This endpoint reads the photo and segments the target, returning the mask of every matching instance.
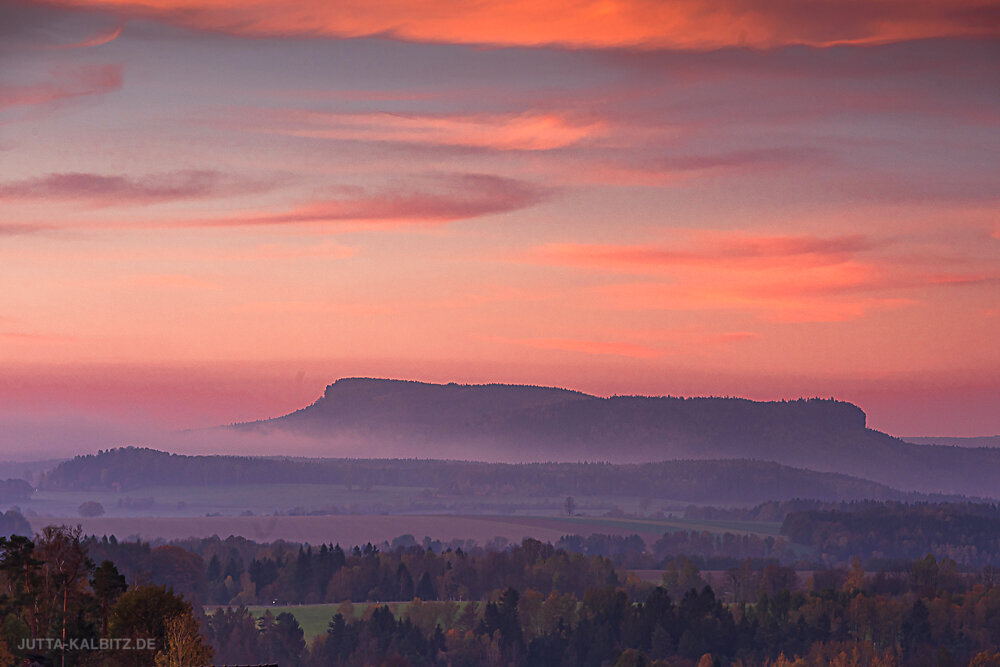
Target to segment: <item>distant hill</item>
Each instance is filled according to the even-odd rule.
[[[309,406],[282,417],[232,426],[236,431],[304,435],[351,443],[356,451],[374,450],[391,455],[507,461],[603,461],[633,463],[680,459],[756,459],[824,472],[839,472],[904,490],[1000,497],[1000,450],[918,445],[866,428],[866,416],[860,408],[847,402],[822,399],[764,402],[735,398],[692,398],[625,396],[603,398],[556,388],[509,385],[448,385],[366,378],[347,378],[329,385],[321,398]]]
[[[687,460],[640,464],[580,463],[546,463],[512,464],[410,459],[305,459],[223,456],[189,456],[130,446],[67,460],[45,474],[40,487],[48,491],[88,491],[113,489],[124,492],[143,487],[166,485],[204,486],[221,484],[300,483],[344,484],[359,488],[382,487],[423,487],[446,495],[514,495],[548,497],[565,495],[658,498],[684,501],[751,504],[772,500],[807,498],[833,502],[867,499],[925,501],[928,497],[904,493],[876,483],[839,474],[811,472],[770,462],[742,460]]]
[[[904,436],[902,439],[908,442],[927,445],[937,445],[980,448],[984,447],[991,448],[1000,448],[1000,435],[992,436],[960,437],[936,436],[922,436],[918,437]]]
[[[59,463],[66,460],[64,457],[60,459],[53,459],[30,461],[0,461],[0,478],[7,479],[7,478],[22,479],[31,482],[35,480],[39,475],[45,471],[53,468]]]

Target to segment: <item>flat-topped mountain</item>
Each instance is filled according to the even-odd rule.
[[[313,404],[282,417],[232,426],[238,430],[306,435],[353,446],[359,455],[438,457],[499,461],[602,461],[634,463],[680,459],[751,458],[820,471],[845,473],[902,489],[931,493],[959,493],[990,497],[1000,496],[1000,451],[994,450],[916,445],[867,428],[864,412],[854,404],[828,399],[761,402],[737,398],[695,398],[623,396],[604,398],[556,388],[510,385],[446,385],[383,379],[347,378],[328,386],[322,397]]]
[[[518,414],[540,408],[596,398],[577,391],[546,387],[518,385],[490,384],[485,385],[435,384],[412,381],[363,378],[343,378],[328,386],[321,398],[311,405],[280,418],[257,423],[300,429],[316,428],[323,429],[333,423],[358,426],[373,421],[383,424],[392,423],[403,425],[424,424],[469,423],[488,415]]]
[[[758,402],[737,398],[695,398],[624,396],[603,398],[575,391],[547,387],[493,384],[483,385],[435,384],[411,381],[360,378],[344,378],[327,387],[323,396],[311,405],[281,417],[236,425],[235,429],[272,428],[326,434],[339,429],[361,429],[374,433],[400,428],[411,429],[400,436],[471,437],[517,435],[530,439],[539,435],[580,444],[596,439],[641,438],[644,431],[658,436],[667,433],[701,434],[708,440],[724,434],[735,442],[778,427],[835,433],[863,431],[867,420],[863,411],[851,403],[821,399],[772,402]],[[457,429],[475,430],[460,433]]]

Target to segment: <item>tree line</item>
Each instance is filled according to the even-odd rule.
[[[384,550],[371,544],[344,549],[338,544],[304,545],[282,542],[260,544],[238,537],[194,539],[156,546],[141,542],[122,542],[107,537],[87,539],[87,547],[97,558],[113,560],[130,580],[153,582],[169,586],[189,598],[208,604],[228,605],[281,604],[431,600],[482,600],[494,590],[510,587],[581,596],[590,587],[623,584],[610,558],[574,553],[531,538],[504,549],[447,549],[437,552],[417,544],[409,535],[394,548]]]
[[[3,620],[0,630],[0,665],[28,664],[51,665],[55,664],[160,667],[209,664],[213,656],[213,650],[201,634],[198,616],[202,613],[181,596],[162,586],[135,582],[130,586],[113,562],[105,560],[96,566],[78,529],[48,526],[33,539],[22,536],[0,537],[0,614]]]
[[[929,557],[912,563],[905,573],[868,577],[858,562],[851,567],[818,572],[807,590],[794,590],[778,578],[753,602],[724,603],[708,585],[674,592],[671,585],[684,584],[684,575],[658,586],[631,592],[620,586],[594,586],[579,596],[508,587],[479,602],[413,602],[407,605],[366,605],[361,613],[348,602],[333,610],[326,631],[307,643],[293,616],[287,613],[255,619],[245,607],[218,609],[205,618],[205,631],[221,662],[244,663],[262,655],[288,665],[523,665],[530,666],[741,665],[814,665],[871,666],[940,664],[985,666],[997,664],[1000,639],[1000,583],[992,572],[978,572],[973,578],[958,575],[954,563]],[[765,570],[756,573],[760,586],[775,575]]]
[[[909,560],[929,554],[948,558],[964,567],[981,567],[987,565],[1000,565],[1000,507],[995,504],[953,503],[862,503],[836,509],[818,509],[788,513],[782,525],[781,533],[791,541],[811,548],[814,559],[830,562],[845,562],[858,554],[875,563],[894,560]]]

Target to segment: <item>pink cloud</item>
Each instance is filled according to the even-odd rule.
[[[609,117],[603,122],[608,129],[610,151],[600,147],[567,163],[563,177],[567,181],[594,185],[647,186],[682,185],[699,178],[772,175],[778,171],[834,165],[837,158],[831,150],[801,146],[783,146],[714,152],[699,152],[676,147],[673,143],[679,138],[690,138],[696,135],[690,127],[682,129],[680,124],[673,128],[658,126],[655,114],[638,114],[630,128],[626,126],[625,119]],[[710,126],[714,132],[726,123],[706,122],[702,132]]]
[[[344,140],[409,143],[504,150],[542,151],[572,145],[604,132],[604,125],[601,120],[583,115],[548,112],[454,114],[380,113],[344,114],[297,110],[269,114],[264,130],[292,136]]]
[[[0,225],[0,237],[9,236],[18,236],[34,234],[54,229],[52,226],[35,224],[10,224],[4,223]]]
[[[0,84],[0,110],[14,107],[42,105],[75,98],[109,93],[121,89],[123,82],[122,65],[110,64],[108,65],[83,65],[75,67],[63,67],[52,69],[48,82],[25,86],[5,85]]]
[[[547,190],[522,181],[498,176],[477,174],[459,174],[435,179],[431,184],[417,187],[406,185],[379,191],[370,191],[358,188],[345,189],[344,195],[338,198],[319,200],[282,213],[249,215],[221,220],[209,220],[199,223],[208,226],[267,225],[307,223],[321,223],[354,224],[363,227],[376,227],[415,224],[439,224],[523,209],[538,203],[548,196]]]
[[[81,41],[68,44],[60,45],[54,48],[58,50],[66,50],[82,48],[87,48],[105,45],[120,37],[125,27],[123,22],[109,30],[100,31]]]
[[[46,200],[84,201],[92,206],[101,207],[125,205],[146,205],[177,200],[198,199],[236,195],[262,191],[272,188],[271,184],[246,180],[206,170],[189,170],[156,174],[138,178],[124,176],[74,172],[50,174],[39,178],[0,184],[0,200]]]
[[[714,170],[758,170],[762,168],[783,168],[808,164],[816,164],[828,162],[830,158],[827,151],[806,147],[775,147],[770,148],[746,149],[720,153],[670,155],[650,162],[646,167],[654,171],[667,172],[700,172]]]

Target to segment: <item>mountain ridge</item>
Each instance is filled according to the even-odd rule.
[[[503,384],[445,384],[373,378],[342,378],[327,386],[322,396],[310,405],[277,418],[231,425],[234,431],[310,436],[321,441],[334,438],[343,445],[390,456],[473,459],[500,461],[607,461],[615,463],[641,463],[667,460],[748,458],[822,472],[842,473],[908,491],[999,497],[1000,451],[913,444],[869,428],[863,409],[846,401],[816,398],[762,402],[730,397],[617,396],[601,397],[556,387]]]

